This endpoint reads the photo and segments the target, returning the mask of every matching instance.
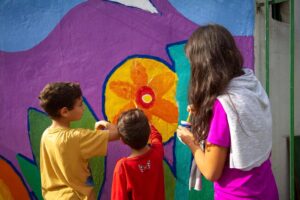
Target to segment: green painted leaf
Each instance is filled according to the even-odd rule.
[[[212,200],[214,199],[214,193],[213,184],[212,182],[205,179],[206,178],[202,176],[202,189],[201,191],[191,190],[189,193],[189,198],[190,200],[195,199]]]
[[[164,161],[163,164],[164,169],[165,187],[165,195],[167,200],[173,200],[174,198],[175,192],[175,188],[176,180],[171,170],[169,165]]]
[[[43,200],[41,190],[41,180],[39,168],[34,164],[29,159],[24,156],[20,154],[17,154],[16,158],[17,158],[23,176],[35,195],[39,200]]]
[[[95,186],[95,191],[97,198],[100,194],[100,191],[104,181],[105,173],[105,157],[102,157],[98,156],[100,157],[95,157],[90,160],[89,163],[91,170],[92,175]]]
[[[39,168],[40,152],[40,145],[41,137],[43,132],[51,123],[51,119],[45,114],[40,111],[36,110],[37,109],[30,108],[29,110],[28,108],[28,113],[29,127],[28,127],[30,138],[31,146],[35,160]]]

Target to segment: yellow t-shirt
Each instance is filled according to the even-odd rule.
[[[93,186],[90,182],[91,178],[91,174],[88,165],[88,159],[95,156],[106,156],[109,133],[107,130],[93,130],[77,128],[78,129],[64,128],[49,128],[44,131],[41,139],[40,152],[40,165],[42,189],[42,193],[45,200],[66,199],[82,199],[86,200],[95,199],[95,195],[93,191]]]

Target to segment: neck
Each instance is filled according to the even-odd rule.
[[[132,149],[131,150],[131,155],[130,153],[129,158],[139,156],[144,154],[150,150],[150,148],[147,144],[144,148],[138,150]]]
[[[70,121],[67,121],[62,118],[60,118],[58,119],[52,120],[52,123],[50,127],[53,128],[70,128]]]

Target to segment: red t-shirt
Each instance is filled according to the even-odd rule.
[[[118,161],[115,167],[113,177],[111,199],[114,200],[164,200],[165,198],[164,184],[163,161],[163,157],[164,153],[163,149],[162,138],[159,132],[152,126],[151,128],[150,141],[150,150],[144,154],[136,157],[128,158],[123,158]]]

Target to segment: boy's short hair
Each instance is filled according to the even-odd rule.
[[[150,126],[147,118],[143,111],[139,109],[131,109],[121,114],[121,115],[118,119],[117,125],[120,136],[124,143],[128,145],[132,148],[137,150],[141,149],[146,146],[149,138],[150,130]]]
[[[72,110],[74,106],[75,102],[75,100],[81,97],[83,95],[82,94],[79,83],[65,82],[54,82],[52,83],[48,83],[43,89],[40,93],[39,97],[40,101],[40,105],[51,118],[57,118],[61,117],[59,110],[64,107],[66,107],[70,110]]]

